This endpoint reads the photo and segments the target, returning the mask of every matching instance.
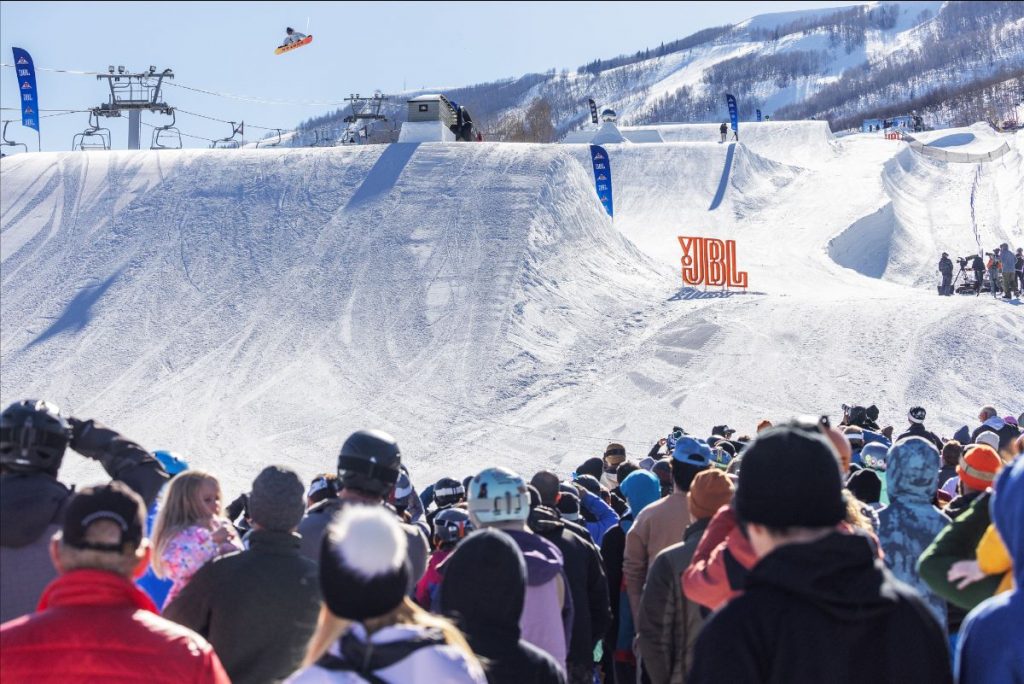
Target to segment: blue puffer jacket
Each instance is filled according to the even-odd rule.
[[[1014,590],[996,595],[984,601],[971,611],[962,625],[956,658],[957,681],[963,684],[992,684],[1024,681],[1024,651],[1021,647],[1020,630],[1024,620],[1024,458],[1019,458],[1012,466],[1005,468],[996,480],[990,506],[992,519],[1013,561],[1015,584]]]
[[[879,512],[878,537],[885,555],[886,565],[897,578],[917,590],[926,601],[940,624],[946,627],[946,603],[935,595],[920,577],[916,569],[917,560],[935,538],[950,522],[949,518],[931,503],[937,488],[938,472],[941,464],[939,453],[931,443],[919,437],[910,437],[899,442],[889,450],[886,460],[886,471],[890,504]]]

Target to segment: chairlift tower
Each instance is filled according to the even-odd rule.
[[[127,111],[129,119],[128,149],[141,149],[141,111],[147,111],[155,113],[171,114],[172,108],[162,100],[162,83],[165,78],[173,80],[174,76],[172,69],[165,69],[158,73],[155,66],[150,66],[148,72],[130,73],[122,66],[111,66],[107,67],[109,74],[97,74],[97,80],[107,80],[110,91],[110,100],[93,110],[100,116],[109,117],[120,117],[123,111]]]
[[[342,144],[357,143],[357,138],[362,137],[369,141],[375,128],[375,124],[389,121],[385,107],[391,105],[391,98],[377,91],[372,96],[366,97],[352,93],[346,100],[350,107],[350,114],[343,119],[347,126],[342,138]]]

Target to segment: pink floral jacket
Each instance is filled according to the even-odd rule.
[[[229,541],[222,544],[215,542],[212,536],[215,530],[224,525],[231,525],[227,520],[213,520],[213,529],[198,524],[182,530],[169,540],[163,551],[161,558],[167,579],[172,580],[173,584],[163,605],[168,606],[197,571],[207,562],[220,555],[243,549],[236,533]]]

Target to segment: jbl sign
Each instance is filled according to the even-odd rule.
[[[682,264],[682,279],[685,285],[705,285],[748,288],[748,277],[746,272],[737,271],[736,256],[736,244],[734,240],[724,241],[712,238],[678,236],[683,251]]]

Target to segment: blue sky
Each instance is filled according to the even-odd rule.
[[[131,70],[172,67],[178,85],[284,103],[253,102],[168,87],[164,99],[174,107],[215,118],[288,129],[300,121],[336,108],[314,103],[339,102],[350,93],[392,92],[423,87],[460,86],[551,69],[574,68],[599,57],[607,58],[678,39],[706,27],[736,22],[763,13],[856,4],[849,2],[589,2],[328,3],[324,2],[3,2],[0,6],[0,61],[10,64],[12,45],[29,50],[37,67],[105,72],[107,65],[124,65]],[[40,71],[37,76],[41,109],[86,109],[107,100],[106,86],[92,77]],[[42,119],[43,150],[70,150],[72,136],[87,125],[87,114],[75,113]],[[180,114],[177,126],[184,132],[212,139],[230,134],[227,124]],[[303,32],[308,22],[313,44],[282,56],[272,54],[288,24]],[[18,91],[10,68],[0,69],[0,107],[18,107]],[[34,145],[35,132],[20,126],[20,112],[4,110],[3,119],[17,119],[8,127],[8,137]],[[112,131],[115,148],[127,147],[127,118],[103,120]],[[143,114],[144,123],[166,124],[167,117]],[[202,140],[185,139],[186,146],[207,146]],[[143,129],[143,145],[148,146],[149,130]]]

